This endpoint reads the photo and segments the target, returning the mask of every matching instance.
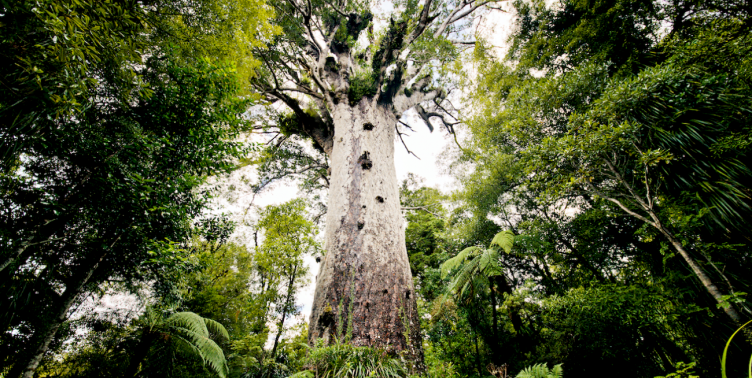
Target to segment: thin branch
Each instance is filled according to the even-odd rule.
[[[431,206],[436,204],[432,204],[432,205],[423,206],[411,207],[401,207],[401,210],[408,210],[406,211],[413,210],[421,210],[433,215],[438,218],[442,217],[440,215],[429,210],[427,209]]]
[[[396,125],[395,124],[395,129],[403,145],[408,153],[414,156],[420,160],[420,159],[416,154],[409,150],[409,149],[404,141],[402,137],[402,133],[398,130]]]

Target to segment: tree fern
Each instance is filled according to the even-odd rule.
[[[204,318],[192,312],[179,312],[172,315],[165,321],[165,325],[173,332],[171,332],[178,341],[188,344],[191,348],[202,360],[206,364],[222,378],[226,377],[228,370],[225,357],[222,350],[211,337],[209,329],[212,329],[214,334],[229,340],[228,331],[219,323],[210,319]]]
[[[463,250],[454,257],[449,259],[442,264],[440,268],[441,270],[441,277],[446,278],[451,270],[456,268],[462,264],[468,257],[474,256],[482,251],[480,247],[473,246]]]
[[[514,235],[510,230],[505,230],[495,235],[488,249],[483,249],[479,247],[470,247],[465,249],[452,258],[443,263],[440,267],[442,278],[447,277],[452,270],[462,267],[455,275],[448,287],[448,292],[462,296],[469,287],[473,279],[479,276],[487,277],[491,277],[503,274],[499,261],[499,257],[498,250],[501,249],[510,254],[514,239]]]
[[[510,253],[513,246],[514,238],[514,233],[509,230],[504,230],[504,231],[497,233],[492,240],[491,245],[491,249],[495,246],[503,249],[506,253]]]
[[[167,340],[175,348],[177,352],[186,355],[193,355],[201,358],[202,362],[222,378],[226,377],[228,373],[228,368],[222,348],[212,339],[218,337],[224,339],[229,339],[229,335],[226,329],[219,323],[213,320],[205,318],[191,312],[177,312],[165,319],[160,312],[153,309],[148,309],[142,318],[143,325],[141,338],[148,342],[140,347],[148,349],[155,335],[160,335],[158,339]],[[138,373],[141,362],[146,356],[145,350],[140,353],[136,352],[142,356],[132,360],[127,375],[134,376]]]

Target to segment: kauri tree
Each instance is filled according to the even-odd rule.
[[[323,339],[326,343],[334,339],[338,323],[347,322],[353,345],[379,347],[394,353],[404,353],[420,367],[422,358],[418,317],[400,210],[399,192],[394,161],[394,142],[401,116],[413,108],[432,130],[431,119],[440,119],[451,133],[453,124],[447,117],[447,90],[439,73],[443,65],[456,57],[462,47],[473,44],[466,32],[472,24],[472,16],[491,5],[494,1],[472,0],[406,0],[389,3],[349,0],[287,0],[276,3],[276,22],[283,30],[267,50],[257,52],[263,63],[253,83],[267,100],[285,105],[288,110],[275,126],[281,135],[297,135],[311,140],[315,148],[327,155],[329,167],[325,178],[329,188],[325,240],[327,252],[321,266],[310,321],[309,340]],[[389,10],[384,25],[377,20],[372,10]]]

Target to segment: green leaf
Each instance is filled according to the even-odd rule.
[[[503,249],[506,253],[510,253],[513,245],[514,239],[514,233],[509,230],[505,230],[495,235],[491,243],[491,246],[495,246]]]

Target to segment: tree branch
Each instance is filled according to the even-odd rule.
[[[403,135],[399,130],[395,124],[395,129],[398,135],[400,140],[408,153],[414,156],[420,160],[420,159],[416,154],[409,150],[409,149],[403,139],[402,136]],[[399,121],[399,122],[404,124],[403,122]]]

